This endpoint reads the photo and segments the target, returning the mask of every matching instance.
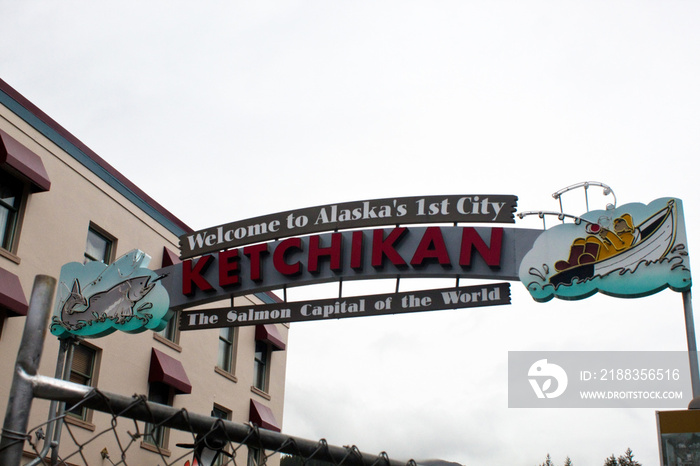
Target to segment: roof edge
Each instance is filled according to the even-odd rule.
[[[113,167],[62,126],[32,103],[6,82],[0,78],[0,103],[6,106],[24,121],[53,142],[96,175],[115,189],[155,220],[177,236],[192,232],[192,229]]]

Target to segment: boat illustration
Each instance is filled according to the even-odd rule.
[[[649,263],[663,259],[669,252],[674,244],[676,231],[675,200],[670,200],[666,206],[642,222],[634,228],[632,244],[627,248],[615,254],[604,259],[576,265],[565,269],[549,277],[549,283],[555,286],[574,284],[597,277],[603,277],[617,271],[621,272],[634,269],[637,265],[643,262]]]
[[[680,292],[688,290],[692,283],[690,271],[682,200],[671,197],[659,198],[647,204],[631,203],[618,207],[614,193],[608,186],[597,182],[584,182],[557,191],[552,196],[559,201],[560,211],[530,211],[518,213],[518,217],[537,216],[542,219],[544,230],[523,258],[519,268],[519,278],[535,301],[545,302],[555,297],[566,300],[584,299],[598,292],[615,297],[634,298],[651,295],[667,288]],[[586,212],[579,217],[565,213],[561,195],[579,188],[585,190]],[[612,195],[613,200],[602,209],[590,210],[587,190],[591,187],[603,187],[603,196]],[[547,228],[546,219],[557,219],[559,223]],[[596,203],[603,199],[598,195]]]

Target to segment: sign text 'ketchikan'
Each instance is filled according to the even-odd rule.
[[[171,308],[178,310],[231,297],[286,287],[345,280],[388,278],[478,278],[498,280],[518,280],[518,265],[542,230],[535,230],[496,227],[423,226],[346,231],[287,238],[282,240],[250,245],[209,254],[161,269],[157,273],[164,276],[162,283],[169,291]]]
[[[278,213],[226,224],[194,232],[180,237],[180,258],[184,259],[235,247],[288,237],[328,231],[390,225],[432,223],[513,223],[517,197],[513,195],[454,195],[392,198],[352,202],[319,206]]]

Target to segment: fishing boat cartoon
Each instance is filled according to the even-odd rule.
[[[682,202],[675,198],[663,198],[648,204],[629,204],[619,208],[609,203],[604,210],[590,211],[578,217],[559,212],[525,212],[517,215],[521,218],[528,215],[555,215],[563,223],[545,230],[521,264],[520,277],[536,301],[546,301],[555,296],[564,299],[581,299],[599,291],[611,295],[625,297],[645,296],[669,287],[679,292],[690,287],[690,275],[682,213]],[[554,198],[560,198],[561,194],[580,187],[601,186],[607,194],[613,192],[607,185],[595,182],[585,182],[554,193]]]
[[[658,261],[668,254],[675,239],[674,200],[670,200],[668,205],[634,228],[630,223],[631,217],[628,213],[615,220],[613,230],[609,231],[596,224],[589,224],[589,230],[594,230],[592,235],[575,241],[572,247],[572,254],[576,256],[577,264],[572,266],[569,261],[558,261],[554,266],[559,272],[549,278],[549,282],[556,286],[593,278],[595,276],[604,276],[614,271],[630,270],[642,261]]]

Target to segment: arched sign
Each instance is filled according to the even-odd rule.
[[[183,330],[277,322],[298,321],[510,304],[509,283],[461,287],[380,295],[232,308],[185,311],[196,306],[242,295],[325,282],[387,278],[454,278],[523,281],[535,300],[544,302],[552,298],[581,299],[598,291],[620,297],[642,297],[668,287],[677,291],[687,291],[691,284],[681,200],[673,198],[658,199],[648,205],[636,204],[590,212],[573,221],[546,230],[488,226],[463,226],[459,223],[513,223],[517,196],[484,194],[395,198],[321,206],[265,216],[198,231],[180,238],[184,261],[153,272],[140,266],[147,262],[144,253],[133,252],[108,267],[102,264],[67,264],[57,304],[53,329],[56,334],[102,335],[119,328],[130,332],[161,328],[174,310],[183,310],[180,324]],[[414,223],[444,225],[405,226]]]

